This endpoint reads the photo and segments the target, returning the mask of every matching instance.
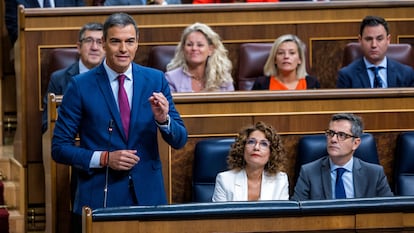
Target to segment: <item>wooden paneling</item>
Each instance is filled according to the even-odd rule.
[[[251,203],[254,205],[262,205],[250,213],[242,213],[241,208],[233,205],[215,209],[211,205],[192,205],[187,210],[185,206],[174,205],[183,211],[165,210],[160,207],[146,207],[145,214],[142,214],[140,209],[136,209],[125,211],[121,208],[114,210],[97,209],[93,211],[88,207],[84,208],[83,217],[84,224],[83,229],[85,233],[128,232],[140,232],[151,233],[155,232],[176,233],[209,233],[213,232],[230,233],[242,233],[265,232],[269,233],[284,232],[295,232],[299,233],[310,232],[413,232],[412,224],[408,220],[412,219],[413,213],[409,210],[410,204],[399,205],[408,211],[400,212],[397,207],[378,213],[365,209],[356,199],[355,203],[346,203],[353,208],[344,212],[333,206],[321,206],[313,212],[309,212],[309,208],[294,213],[278,212],[281,206],[268,207],[266,213],[262,212],[263,208],[262,203]],[[382,205],[381,199],[372,204]],[[196,216],[184,215],[192,211]],[[226,214],[216,214],[220,211],[226,211]],[[148,210],[154,212],[148,215]],[[335,206],[341,206],[340,202]]]
[[[292,193],[295,183],[295,170],[297,143],[301,135],[321,133],[327,128],[331,115],[340,112],[352,112],[361,116],[365,124],[365,132],[373,133],[377,143],[380,162],[384,167],[389,183],[393,186],[393,180],[395,147],[398,134],[405,131],[414,130],[414,124],[411,120],[414,116],[414,89],[409,88],[405,89],[389,89],[385,90],[363,89],[333,89],[310,91],[297,91],[275,92],[268,91],[221,93],[200,93],[196,94],[178,93],[174,95],[176,106],[184,121],[189,133],[189,141],[183,149],[163,151],[168,155],[169,168],[164,166],[165,174],[170,174],[169,183],[170,194],[169,199],[171,203],[183,203],[191,201],[191,183],[194,146],[198,141],[208,137],[233,137],[245,126],[261,120],[273,125],[282,136],[284,144],[288,153],[288,164],[287,171],[290,183],[290,192]]]
[[[141,64],[146,64],[149,50],[152,46],[177,44],[183,28],[197,21],[209,24],[220,34],[232,60],[234,68],[233,75],[237,75],[239,44],[247,42],[271,42],[281,34],[295,33],[307,44],[313,74],[320,78],[323,88],[334,88],[336,72],[340,65],[344,44],[355,39],[358,33],[359,23],[364,16],[373,14],[385,17],[390,22],[393,44],[403,41],[414,42],[414,19],[412,15],[414,3],[409,1],[362,1],[354,2],[340,1],[318,3],[306,2],[300,4],[288,3],[269,4],[263,3],[249,4],[191,5],[161,6],[91,7],[44,9],[20,9],[19,39],[16,45],[16,84],[18,129],[14,140],[15,156],[25,168],[30,164],[42,164],[41,121],[41,100],[47,82],[42,81],[42,63],[47,57],[47,53],[51,48],[73,46],[76,42],[78,31],[83,24],[93,21],[103,22],[107,16],[115,12],[125,12],[130,14],[136,19],[140,28],[139,51],[135,61]],[[334,91],[321,92],[307,92],[314,97],[310,97],[305,93],[284,93],[286,97],[281,96],[275,97],[265,92],[252,95],[236,92],[234,96],[219,95],[202,97],[196,96],[177,95],[175,99],[190,133],[190,141],[183,150],[175,151],[162,144],[164,169],[171,202],[189,202],[190,192],[188,183],[191,178],[191,155],[194,143],[203,138],[213,136],[232,136],[247,123],[262,119],[274,124],[282,134],[293,138],[285,138],[290,150],[294,150],[297,135],[305,133],[316,133],[323,129],[330,114],[340,111],[349,111],[361,113],[367,121],[367,130],[377,133],[397,132],[414,128],[409,122],[398,120],[413,118],[412,93],[405,94],[396,89],[392,93],[371,93],[367,96],[353,97],[354,90],[341,94],[348,96],[336,95]],[[43,180],[42,174],[27,174],[27,176],[36,176],[38,180]],[[174,181],[181,177],[187,177],[182,181]],[[380,154],[383,159],[392,156]],[[42,193],[38,191],[27,190],[31,193]],[[179,172],[179,165],[186,168]],[[393,171],[387,170],[387,176]],[[219,103],[222,98],[226,103]],[[385,165],[391,164],[388,159]]]

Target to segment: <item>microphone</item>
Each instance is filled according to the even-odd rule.
[[[109,160],[111,144],[111,139],[113,128],[113,120],[112,118],[109,122],[108,131],[109,134],[108,139],[108,155],[106,159],[106,164],[105,179],[104,196],[104,200],[103,207],[106,208],[107,204],[108,186],[109,167]]]

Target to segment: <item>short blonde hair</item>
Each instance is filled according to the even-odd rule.
[[[306,47],[304,43],[296,36],[291,34],[286,34],[279,37],[274,41],[273,45],[269,54],[269,56],[264,66],[263,73],[267,76],[276,76],[278,75],[278,71],[277,67],[275,63],[275,59],[277,50],[282,43],[290,41],[294,42],[297,46],[299,55],[301,62],[298,66],[296,70],[298,80],[299,79],[303,78],[307,75],[306,68],[306,64],[305,53]]]

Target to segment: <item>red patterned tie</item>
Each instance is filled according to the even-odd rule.
[[[126,137],[127,139],[128,137],[129,130],[130,116],[130,108],[128,100],[128,97],[124,87],[124,81],[126,77],[123,73],[118,76],[119,85],[118,96],[118,101],[120,114],[122,123]]]

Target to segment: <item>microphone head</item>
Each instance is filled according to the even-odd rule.
[[[109,131],[111,133],[113,129],[113,121],[112,118],[109,122],[108,132]]]

